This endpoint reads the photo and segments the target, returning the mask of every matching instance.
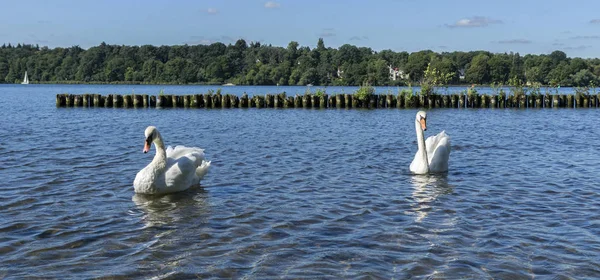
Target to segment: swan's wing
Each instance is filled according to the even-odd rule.
[[[443,131],[441,133],[435,136],[431,137],[431,141],[430,146],[426,143],[428,151],[428,156],[430,171],[433,172],[444,172],[448,170],[448,165],[449,157],[451,149],[450,137]]]
[[[191,186],[199,183],[199,179],[196,173],[196,169],[200,165],[196,163],[199,161],[202,162],[202,159],[199,160],[195,154],[189,154],[187,155],[183,155],[176,159],[170,158],[167,159],[167,169],[165,173],[165,181],[167,188],[173,191],[184,190]]]
[[[449,144],[450,140],[450,137],[444,132],[446,131],[443,131],[438,134],[433,136],[428,137],[425,142],[426,146],[426,150],[428,154],[431,157],[435,150],[440,144],[441,141],[446,140]]]
[[[177,146],[175,147],[168,146],[166,150],[166,154],[167,158],[176,159],[177,159],[183,156],[189,155],[193,155],[198,160],[198,165],[200,165],[204,159],[204,149],[199,148],[195,147]]]

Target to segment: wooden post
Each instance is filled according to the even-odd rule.
[[[490,97],[489,95],[489,100],[490,106],[488,107],[493,108],[497,108],[498,101],[497,103],[497,101],[499,96],[497,95],[491,95]]]
[[[586,94],[582,96],[583,102],[582,107],[585,108],[589,108],[589,95]]]
[[[66,105],[66,99],[64,95],[62,94],[57,94],[56,97],[56,106],[57,108],[61,107],[65,107]]]
[[[285,97],[286,96],[282,96],[282,94],[276,94],[274,97],[273,107],[275,108],[279,108],[283,107],[283,101]]]
[[[295,104],[295,100],[294,97],[290,96],[287,96],[287,97],[284,104],[284,108],[294,108]]]
[[[351,108],[352,108],[353,100],[352,102],[353,96],[350,94],[344,94],[344,99],[345,103],[344,107],[348,109]]]
[[[369,98],[369,108],[372,109],[383,108],[379,105],[382,105],[381,100],[386,98],[382,98],[382,95],[376,94],[372,94]],[[384,107],[385,105],[385,103],[383,103]]]
[[[401,109],[399,108],[404,108],[405,99],[404,94],[400,94],[396,95],[396,108]]]
[[[221,100],[221,108],[230,108],[231,106],[230,101],[229,94],[224,94],[226,95],[222,95]]]
[[[244,93],[241,98],[240,101],[240,108],[248,108],[249,106],[249,102],[248,95],[245,93]]]
[[[345,107],[345,103],[344,94],[336,94],[335,99],[336,99],[335,104],[337,108],[343,108]]]
[[[551,108],[551,95],[547,94],[546,94],[542,96],[543,98],[542,107],[545,108]]]
[[[449,108],[450,106],[450,95],[446,94],[445,94],[441,96],[441,107],[444,108]]]
[[[333,108],[336,107],[336,95],[332,95],[328,97],[328,104],[329,108]]]
[[[103,97],[104,101],[104,107],[107,108],[111,108],[113,107],[114,97],[112,94],[106,95],[108,96]]]
[[[561,106],[559,95],[552,95],[552,105],[553,103],[552,107],[555,108],[560,108]]]
[[[211,93],[207,93],[203,95],[204,103],[205,108],[212,108],[212,95]]]
[[[128,94],[123,96],[123,107],[125,108],[129,108],[133,107],[133,100],[131,95]]]
[[[313,108],[319,108],[320,104],[320,96],[314,95],[312,97],[312,104]]]
[[[458,108],[465,108],[466,98],[467,100],[467,95],[465,94],[464,96],[460,95],[459,94],[458,104]]]
[[[441,95],[435,94],[434,97],[435,108],[443,108],[443,97],[447,95]]]
[[[431,108],[435,108],[435,98],[433,94],[431,94],[426,98],[427,100],[427,107],[431,109]]]
[[[189,95],[190,100],[189,104],[189,108],[199,108],[198,100],[198,96],[196,95]]]
[[[80,100],[80,99],[79,95],[73,95],[73,107],[81,107],[79,106]]]
[[[480,97],[480,101],[478,105],[479,108],[488,108],[489,106],[489,96],[486,94],[482,94]]]
[[[325,93],[321,96],[320,97],[320,108],[324,109],[328,107],[328,94],[325,94]]]
[[[167,97],[164,95],[159,95],[157,98],[156,108],[167,108]]]
[[[90,107],[90,95],[88,94],[83,94],[83,107],[87,108]]]
[[[417,108],[421,107],[419,106],[427,107],[428,105],[427,99],[424,95],[420,94],[418,97],[418,106],[414,107]]]
[[[191,96],[189,95],[184,95],[183,97],[182,95],[183,103],[183,107],[186,108],[190,108],[192,102],[191,100]]]
[[[582,108],[583,106],[582,107],[583,99],[583,95],[579,94],[580,95],[576,94],[575,95],[575,107],[578,108]]]
[[[256,103],[256,107],[259,108],[264,108],[265,106],[265,100],[264,96],[257,95],[256,97],[255,95]]]
[[[294,103],[295,108],[302,108],[303,106],[303,97],[297,94],[296,95],[294,99],[295,102]]]
[[[254,95],[253,97],[249,98],[249,108],[255,108],[256,106],[256,99]]]
[[[153,95],[151,96],[149,96],[149,100],[148,107],[152,108],[156,108],[157,106],[157,97]]]
[[[391,94],[387,94],[385,98],[386,100],[386,107],[389,108],[394,108],[396,106],[395,101],[393,97],[395,96]]]
[[[265,107],[269,108],[273,108],[274,106],[274,98],[272,94],[265,94]]]
[[[237,95],[231,94],[230,97],[230,104],[232,108],[239,108],[239,97]]]
[[[450,107],[453,108],[458,108],[458,105],[459,95],[455,94],[451,94],[450,97],[450,103],[451,103]]]
[[[362,102],[359,101],[362,101],[358,99],[353,96],[352,101],[352,108],[361,108]]]
[[[312,95],[309,93],[305,93],[302,100],[303,106],[305,108],[311,108],[312,106]]]
[[[138,108],[143,107],[143,104],[142,95],[137,94],[133,94],[132,99],[133,97],[133,106],[134,108]]]
[[[123,105],[123,97],[121,95],[117,94],[116,93],[113,97],[113,108],[121,108]]]
[[[92,97],[92,104],[93,104],[92,106],[97,108],[100,107],[104,107],[100,105],[101,95],[99,94],[93,94]]]
[[[216,93],[218,94],[213,95],[212,106],[214,108],[221,108],[222,98],[221,94],[220,93]]]
[[[387,96],[384,94],[380,94],[382,95],[377,95],[377,108],[386,108],[386,104]]]
[[[574,106],[574,95],[570,94],[568,95],[566,95],[566,100],[567,100],[566,104],[566,108],[573,108]]]
[[[196,108],[205,108],[204,99],[203,94],[198,94],[194,95],[194,96]]]

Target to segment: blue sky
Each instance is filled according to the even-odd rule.
[[[80,0],[41,0],[13,1],[5,0],[0,6],[0,43],[29,43],[52,47],[66,47],[77,45],[86,48],[105,42],[109,44],[145,45],[207,44],[213,42],[234,43],[237,38],[285,47],[292,40],[314,48],[319,37],[323,37],[326,46],[335,47],[348,43],[353,45],[370,47],[377,51],[385,49],[410,52],[429,49],[437,52],[483,50],[495,52],[548,53],[554,50],[563,50],[571,57],[600,57],[600,0],[545,1],[523,0],[373,0],[369,1],[349,0],[279,0],[275,1],[253,0],[175,0],[169,1],[147,0],[106,0],[102,1]]]

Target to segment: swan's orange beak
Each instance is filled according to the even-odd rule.
[[[148,138],[145,142],[143,152],[145,153],[149,152],[151,144],[151,143]]]
[[[421,127],[423,131],[426,131],[427,129],[426,124],[426,120],[425,118],[421,118],[420,121]]]

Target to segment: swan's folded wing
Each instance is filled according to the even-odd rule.
[[[444,132],[446,131],[443,131],[438,134],[437,135],[428,137],[425,142],[426,146],[426,150],[430,158],[433,154],[436,148],[441,144],[443,144],[440,142],[446,142],[448,143],[443,145],[447,145],[448,151],[450,147],[450,137]]]
[[[199,165],[204,159],[204,149],[199,148],[195,147],[177,146],[175,147],[168,146],[166,150],[166,154],[167,158],[176,159],[186,155],[192,155],[195,157],[199,158]]]
[[[191,185],[197,184],[199,179],[196,173],[196,169],[198,166],[197,161],[199,160],[193,155],[183,155],[176,159],[170,158],[167,161],[167,169],[165,175],[166,186],[174,190],[179,189],[183,190],[187,188]]]

